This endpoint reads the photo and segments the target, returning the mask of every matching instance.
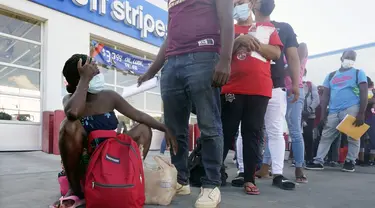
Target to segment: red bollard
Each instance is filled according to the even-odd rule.
[[[54,116],[53,133],[53,154],[58,155],[60,155],[58,142],[59,140],[59,132],[61,123],[65,118],[65,114],[63,110],[57,110],[54,112]]]
[[[53,130],[54,116],[54,112],[50,111],[44,111],[42,114],[42,151],[49,154],[53,153]]]

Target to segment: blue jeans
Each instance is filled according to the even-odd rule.
[[[319,164],[317,163],[324,164],[324,159],[328,153],[332,144],[337,138],[340,134],[340,133],[336,128],[339,124],[345,117],[347,115],[357,116],[359,109],[359,105],[355,105],[348,108],[335,113],[331,113],[328,115],[326,124],[324,127],[321,138],[318,148],[316,157],[314,159],[314,163]],[[357,158],[360,148],[360,140],[352,139],[354,138],[347,137],[348,141],[348,152],[346,160],[351,161],[354,165]],[[336,148],[340,147],[338,145]]]
[[[161,144],[160,151],[161,154],[165,154],[164,153],[167,147],[166,140],[165,138],[164,138]]]
[[[300,96],[298,100],[294,103],[290,102],[293,100],[294,96],[291,96],[287,98],[287,104],[286,119],[288,127],[289,133],[290,138],[291,136],[293,154],[295,161],[296,162],[295,167],[301,168],[303,166],[304,162],[304,142],[302,134],[302,124],[301,126],[302,111],[303,109],[305,96],[304,95],[304,89],[300,87]]]
[[[223,139],[222,126],[220,114],[220,88],[212,88],[212,79],[214,70],[219,58],[218,53],[208,52],[198,52],[168,57],[162,70],[160,83],[161,87],[161,94],[164,106],[165,124],[172,132],[176,136],[178,145],[178,151],[177,155],[171,154],[172,162],[178,171],[178,182],[183,185],[188,184],[189,172],[187,160],[188,158],[188,151],[189,119],[193,103],[196,108],[196,112],[198,124],[201,133],[200,140],[202,147],[202,162],[205,169],[206,176],[201,179],[203,188],[211,188],[220,186],[221,180],[220,169],[222,165],[223,143]]]

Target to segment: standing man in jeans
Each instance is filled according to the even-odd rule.
[[[256,173],[257,177],[264,178],[268,177],[271,163],[272,163],[273,185],[282,189],[289,190],[295,189],[295,183],[283,176],[284,159],[285,153],[284,126],[287,104],[287,96],[284,79],[286,74],[290,74],[292,85],[290,92],[293,97],[294,102],[298,100],[300,95],[299,85],[300,63],[297,49],[299,44],[298,44],[294,30],[288,23],[272,21],[278,32],[281,40],[284,46],[281,56],[275,63],[271,65],[271,71],[273,84],[272,97],[269,102],[265,116],[266,140],[267,140],[265,150],[263,157],[263,163],[261,169]],[[288,63],[287,66],[285,59]]]
[[[222,164],[223,138],[220,114],[220,87],[226,83],[229,77],[234,35],[233,20],[233,2],[226,0],[168,0],[168,35],[155,60],[145,75],[139,78],[139,83],[149,80],[163,67],[161,74],[161,94],[164,106],[165,125],[177,136],[178,150],[176,155],[172,155],[171,159],[178,171],[178,194],[185,195],[190,194],[188,162],[188,130],[189,118],[193,103],[196,108],[198,125],[201,132],[202,160],[206,174],[202,179],[202,185],[201,192],[195,204],[196,208],[205,207],[215,207],[222,201],[219,187],[221,183],[220,171]]]
[[[232,186],[244,187],[245,194],[256,195],[260,193],[255,184],[255,173],[259,155],[259,144],[262,137],[262,129],[264,125],[264,117],[269,100],[272,95],[271,60],[276,60],[280,57],[282,45],[276,29],[267,17],[273,11],[273,7],[265,6],[274,4],[274,0],[264,0],[260,1],[248,0],[234,1],[234,17],[238,23],[234,25],[236,37],[234,44],[230,78],[227,84],[222,87],[222,118],[224,138],[224,160],[230,147],[233,143],[233,139],[238,129],[241,121],[241,127],[240,131],[242,138],[243,148],[236,151],[243,151],[243,169],[236,178],[232,182]],[[253,22],[251,15],[251,9],[254,9],[256,22]]]
[[[324,125],[324,127],[316,156],[313,163],[306,166],[306,169],[313,170],[324,170],[324,159],[329,151],[332,142],[339,136],[339,132],[336,128],[339,123],[344,119],[347,114],[354,116],[357,120],[352,125],[360,126],[364,124],[365,115],[368,99],[368,91],[367,78],[365,74],[362,70],[356,69],[353,66],[356,60],[356,52],[351,50],[344,52],[341,58],[341,68],[337,71],[332,72],[326,77],[323,85],[324,89],[321,104],[321,121]],[[342,171],[349,172],[355,172],[355,161],[358,156],[360,148],[360,140],[358,140],[348,137],[348,153]],[[326,112],[328,103],[329,103],[329,111],[327,116]]]

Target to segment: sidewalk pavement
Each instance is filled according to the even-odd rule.
[[[241,188],[235,188],[230,186],[222,187],[222,199],[221,208],[243,208],[262,207],[266,208],[270,207],[281,208],[344,208],[375,207],[375,167],[357,167],[356,173],[347,173],[341,172],[339,168],[328,168],[323,171],[306,171],[309,180],[308,184],[299,185],[295,191],[285,191],[272,187],[270,180],[258,180],[257,184],[262,194],[258,196],[249,196],[244,194]],[[25,207],[36,208],[44,208],[59,198],[59,190],[57,180],[57,174],[60,170],[60,156],[50,155],[40,152],[14,152],[12,153],[0,152],[0,208],[21,208]],[[176,197],[173,202],[169,207],[174,208],[192,208],[199,193],[199,189],[194,188],[191,196]],[[230,160],[234,156],[231,154],[228,158],[227,165],[229,168],[229,181],[235,176],[236,172],[234,165]],[[286,164],[285,171],[285,175],[292,179],[294,170],[289,164]],[[147,160],[150,160],[151,156],[157,154],[157,152],[151,152]],[[146,206],[146,208],[155,208],[160,206]]]

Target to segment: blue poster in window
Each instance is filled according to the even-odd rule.
[[[130,74],[137,75],[141,75],[147,72],[148,69],[152,62],[151,60],[146,59],[123,52],[104,45],[93,40],[91,43],[92,50],[91,55],[98,63],[107,67],[112,67],[126,72]]]

